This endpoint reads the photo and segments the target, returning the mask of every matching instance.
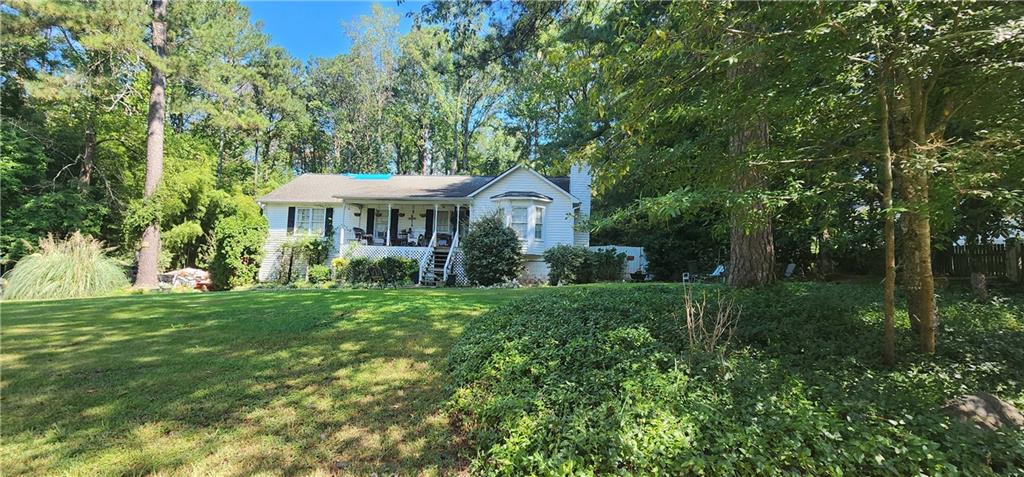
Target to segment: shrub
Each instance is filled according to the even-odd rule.
[[[452,385],[448,408],[473,449],[472,473],[486,475],[888,475],[948,474],[985,475],[1019,473],[1024,462],[1024,430],[969,432],[936,410],[945,400],[969,390],[990,390],[1019,406],[1024,404],[1024,305],[940,304],[944,328],[952,336],[934,357],[917,356],[905,314],[898,321],[902,362],[893,368],[883,368],[879,358],[880,292],[873,286],[786,283],[769,289],[722,292],[744,310],[726,354],[700,357],[689,352],[681,287],[665,285],[625,285],[561,289],[502,305],[469,324],[445,362]],[[714,317],[716,301],[710,300],[707,311]]]
[[[412,276],[418,269],[418,264],[413,260],[405,258],[390,256],[377,260],[375,265],[379,267],[381,283],[379,285],[397,286],[411,280]]]
[[[313,265],[307,269],[307,280],[312,284],[325,283],[331,281],[331,269],[324,265]]]
[[[369,283],[372,281],[371,270],[374,265],[373,261],[371,259],[363,257],[357,257],[350,260],[347,267],[347,278],[349,282],[353,284],[364,283]]]
[[[333,274],[334,280],[341,282],[345,281],[347,279],[349,260],[344,257],[335,257],[331,262],[331,267]]]
[[[278,273],[278,280],[283,283],[289,283],[295,276],[295,272],[311,265],[324,264],[330,254],[332,243],[330,236],[324,236],[309,234],[301,234],[293,237],[279,246]]]
[[[549,268],[549,281],[550,285],[590,283],[594,281],[594,256],[588,248],[579,246],[561,244],[544,251],[544,259]]]
[[[523,265],[523,257],[521,245],[515,231],[506,226],[499,215],[496,213],[470,224],[469,231],[461,241],[465,259],[464,268],[470,282],[478,285],[489,286],[510,281],[518,277]]]
[[[267,222],[262,216],[248,215],[235,215],[218,221],[214,234],[214,252],[210,267],[211,278],[215,289],[228,289],[255,283],[264,251],[264,245],[267,229]]]
[[[55,240],[52,235],[40,240],[36,252],[22,258],[6,276],[8,284],[4,291],[4,298],[12,300],[85,297],[106,294],[128,286],[128,282],[121,264],[105,254],[102,243],[76,231],[64,241]]]
[[[598,251],[593,251],[586,247],[562,244],[548,249],[544,254],[544,259],[549,268],[549,281],[550,285],[591,283],[595,281],[622,281],[626,255],[611,248]]]
[[[619,252],[614,248],[608,248],[597,251],[591,251],[591,257],[593,264],[593,273],[595,281],[622,281],[624,276],[625,266],[627,254]]]

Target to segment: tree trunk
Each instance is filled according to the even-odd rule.
[[[469,172],[469,163],[468,152],[470,145],[472,135],[472,131],[470,129],[470,111],[467,112],[463,119],[462,132],[461,151],[460,156],[461,164],[458,171],[465,172]]]
[[[731,287],[753,287],[771,284],[775,279],[774,243],[771,218],[760,201],[756,201],[750,204],[734,207],[730,214],[730,253],[727,281]],[[761,122],[755,126],[734,134],[730,140],[730,154],[742,158],[754,149],[765,147],[768,141],[767,123]],[[746,165],[744,171],[737,174],[734,192],[741,194],[756,186],[761,178],[756,166]]]
[[[917,332],[922,352],[933,353],[935,349],[935,334],[936,330],[934,284],[931,262],[930,229],[930,217],[927,209],[928,199],[928,186],[926,172],[904,169],[901,183],[908,209],[904,214],[906,228],[903,245],[905,262],[904,285],[906,291],[911,325]]]
[[[918,335],[921,352],[935,353],[936,323],[934,284],[931,261],[929,194],[929,179],[931,172],[929,138],[926,128],[928,101],[923,78],[906,74],[903,79],[904,92],[902,120],[905,131],[904,149],[900,162],[900,189],[908,210],[903,214],[905,227],[903,246],[905,262],[904,285],[907,296],[910,321]]]
[[[83,154],[83,162],[80,171],[79,180],[81,187],[88,187],[91,182],[91,177],[94,165],[95,155],[97,145],[96,142],[95,123],[91,118],[87,124],[84,138],[85,142]]]
[[[428,125],[424,122],[421,127],[421,145],[419,149],[419,157],[421,174],[425,175],[429,174],[429,168],[428,170],[430,160],[429,155],[429,130]]]
[[[166,78],[160,64],[151,65],[151,85],[148,115],[148,129],[146,163],[146,175],[144,185],[144,198],[149,199],[156,191],[162,177]],[[154,219],[143,231],[141,242],[135,288],[151,288],[158,286],[159,258],[161,245],[160,240],[160,226],[159,219]],[[159,57],[163,58],[166,53],[166,27],[165,18],[167,10],[166,0],[152,0],[153,19],[152,24],[152,47]]]
[[[223,163],[224,159],[224,154],[225,132],[221,127],[219,140],[217,162],[216,169],[215,184],[219,187],[221,183]]]
[[[404,166],[406,161],[403,155],[402,141],[404,136],[402,128],[400,129],[394,144],[396,151],[396,160],[395,169],[398,174],[404,174],[405,172]]]
[[[881,82],[879,86],[879,99],[881,107],[881,125],[880,129],[883,158],[881,171],[882,179],[882,205],[885,216],[884,227],[885,256],[884,261],[885,272],[884,287],[884,319],[882,352],[883,362],[891,367],[895,362],[895,335],[894,324],[895,290],[895,233],[893,203],[892,197],[893,191],[892,158],[889,130],[889,115],[888,98],[885,83]],[[880,81],[884,81],[885,75],[883,70]]]
[[[459,132],[459,123],[455,123],[452,128],[453,130],[453,145],[451,162],[450,169],[451,170],[450,174],[454,175],[458,174],[458,167],[459,161],[458,152],[460,149],[459,143],[461,136]]]
[[[253,175],[254,197],[258,197],[258,191],[259,183],[258,179],[259,173],[259,147],[260,143],[258,137],[254,142],[254,168]]]

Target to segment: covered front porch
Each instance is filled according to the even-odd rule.
[[[458,247],[459,235],[470,222],[470,207],[468,201],[455,201],[447,199],[443,201],[419,201],[397,200],[389,201],[345,200],[340,208],[341,220],[337,227],[338,241],[338,255],[350,258],[363,257],[378,259],[389,256],[395,256],[414,260],[419,264],[421,283],[432,284],[448,280],[451,274],[457,283],[465,282]]]
[[[450,247],[461,229],[470,222],[470,205],[463,203],[433,203],[392,201],[390,202],[345,202],[342,207],[344,219],[339,228],[341,248],[353,242],[368,246],[407,247],[427,247],[431,246]]]

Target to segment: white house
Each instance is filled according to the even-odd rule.
[[[467,224],[497,211],[519,236],[526,261],[524,276],[542,279],[547,277],[547,268],[542,258],[543,251],[558,244],[589,246],[589,232],[575,230],[577,221],[590,215],[591,178],[588,166],[573,166],[568,177],[546,177],[521,164],[495,176],[454,176],[367,174],[304,174],[258,199],[269,224],[266,252],[259,273],[260,281],[274,280],[280,268],[280,245],[296,234],[324,234],[333,236],[333,256],[368,257],[400,256],[417,260],[425,284],[443,280],[466,284],[459,239]]]

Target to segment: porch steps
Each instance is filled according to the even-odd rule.
[[[426,275],[421,279],[421,283],[426,286],[436,286],[443,281],[444,273],[444,266],[451,247],[434,247],[432,259],[428,267]]]

